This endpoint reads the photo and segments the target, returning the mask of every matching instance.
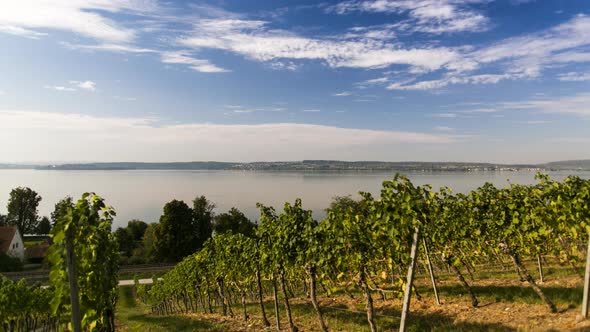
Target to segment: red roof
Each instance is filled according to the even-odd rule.
[[[17,229],[15,226],[3,226],[5,227],[0,227],[0,253],[4,253],[8,252],[10,244],[12,241],[16,233]]]
[[[49,242],[47,241],[37,245],[30,246],[25,249],[25,256],[30,259],[33,258],[43,258],[46,256],[46,252],[50,246]]]

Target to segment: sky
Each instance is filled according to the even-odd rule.
[[[463,0],[289,1],[55,0],[1,0],[0,13],[0,163],[45,163],[119,161],[273,161],[318,159],[405,161],[475,161],[506,163],[531,163],[590,158],[590,0]]]

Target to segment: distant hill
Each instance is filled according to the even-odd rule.
[[[39,166],[37,165],[19,164],[4,164],[0,163],[0,169],[33,169],[37,167]]]
[[[564,170],[590,170],[590,159],[586,160],[578,160],[560,161],[547,163],[543,165],[544,167],[549,169]]]
[[[134,162],[69,164],[46,166],[38,166],[37,169],[56,170],[239,170],[292,171],[478,171],[529,169],[537,168],[537,165],[503,165],[488,163],[442,162],[417,162],[413,161],[405,162],[359,161],[308,160],[301,161],[237,163],[233,162],[184,162],[162,163],[140,163]]]
[[[304,161],[252,162],[248,163],[208,161],[190,162],[168,162],[164,163],[130,162],[80,163],[49,165],[11,164],[0,164],[0,169],[30,169],[53,170],[253,170],[276,171],[461,171],[501,171],[524,170],[590,170],[590,160],[559,161],[542,164],[503,164],[472,162],[425,162],[413,161],[395,162],[373,161],[348,161],[326,160],[302,160]]]
[[[237,163],[215,162],[180,162],[158,163],[126,162],[94,163],[86,163],[38,166],[37,169],[72,170],[220,170],[231,169]]]

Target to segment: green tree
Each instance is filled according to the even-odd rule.
[[[57,222],[60,216],[62,216],[66,214],[69,207],[70,209],[73,205],[73,201],[71,197],[67,196],[56,203],[54,207],[54,211],[50,214],[52,224],[55,225]]]
[[[18,229],[21,235],[35,232],[39,221],[38,218],[38,205],[42,198],[33,190],[27,187],[18,187],[11,191],[7,207],[8,213],[7,218],[9,224],[17,226]]]
[[[118,227],[114,233],[114,235],[119,247],[119,252],[128,257],[130,256],[135,248],[135,244],[131,233],[128,228]]]
[[[165,205],[163,209],[164,214],[160,218],[160,226],[156,228],[154,246],[156,258],[160,261],[173,262],[179,262],[183,258],[193,253],[202,245],[195,236],[195,231],[193,225],[193,210],[183,201],[173,200]]]
[[[7,223],[7,216],[5,215],[0,214],[0,226],[5,226]]]
[[[133,241],[140,242],[143,238],[145,232],[148,226],[148,224],[143,221],[134,219],[128,222],[127,229],[133,239]]]
[[[141,250],[144,258],[148,261],[156,261],[155,240],[156,232],[157,228],[161,225],[158,223],[153,223],[149,224],[144,233],[143,238],[141,244]]]
[[[46,235],[44,234],[49,234],[51,230],[51,223],[48,217],[44,216],[43,216],[39,222],[39,223],[37,226],[36,233]]]
[[[202,247],[204,243],[207,239],[211,238],[213,229],[213,221],[214,215],[213,211],[215,207],[215,204],[208,200],[207,200],[205,196],[197,196],[193,201],[193,206],[192,210],[193,214],[192,224],[193,228],[193,232],[196,243],[196,249]]]
[[[325,211],[328,213],[331,211],[334,212],[338,211],[340,212],[344,212],[350,209],[355,214],[364,214],[365,209],[365,205],[363,200],[355,200],[349,195],[347,196],[334,196],[330,205]]]
[[[223,213],[215,216],[214,220],[213,229],[216,234],[222,234],[226,233],[230,231],[235,234],[242,234],[248,237],[253,238],[255,237],[256,229],[256,224],[250,221],[242,212],[235,208],[231,208],[227,213]]]

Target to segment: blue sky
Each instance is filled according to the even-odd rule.
[[[355,1],[168,1],[142,0],[4,0],[0,7],[0,141],[0,162],[135,161],[180,161],[203,160],[237,161],[310,159],[529,162],[590,158],[590,1],[397,0]]]

